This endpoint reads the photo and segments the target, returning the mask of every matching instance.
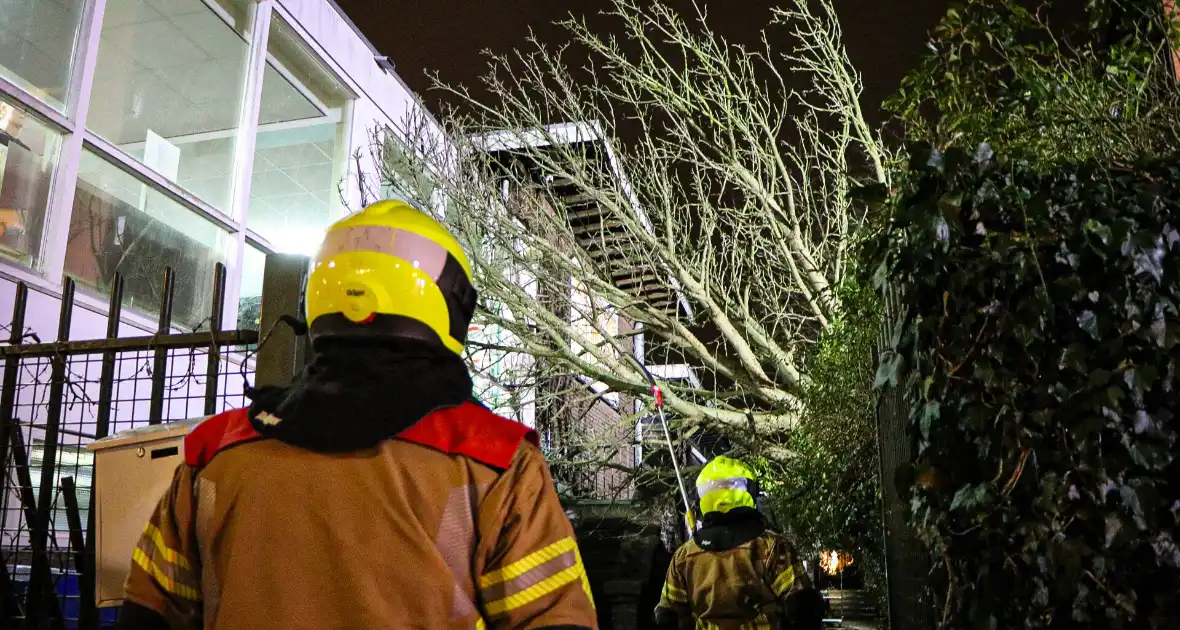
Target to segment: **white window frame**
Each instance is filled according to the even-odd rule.
[[[88,150],[189,211],[225,230],[236,245],[227,262],[226,308],[222,314],[222,329],[236,327],[243,261],[247,244],[270,254],[276,249],[266,238],[248,228],[249,199],[265,69],[270,56],[267,49],[272,18],[276,12],[292,30],[299,44],[315,57],[350,97],[342,113],[344,150],[351,153],[356,100],[368,97],[319,42],[315,41],[291,11],[277,0],[254,0],[247,69],[232,172],[234,180],[230,207],[220,210],[133,158],[125,151],[85,128],[93,89],[103,22],[108,0],[89,0],[84,9],[70,73],[69,87],[64,111],[59,111],[13,83],[0,77],[0,95],[62,137],[48,199],[38,266],[31,267],[0,259],[0,277],[25,282],[32,290],[60,298],[65,274],[66,248],[82,153]],[[76,296],[76,305],[105,315],[108,297],[80,286]],[[157,323],[148,315],[129,309],[123,311],[124,321],[133,326],[153,331]],[[210,0],[200,0],[221,16],[224,12]],[[349,165],[345,164],[345,176],[351,175]]]

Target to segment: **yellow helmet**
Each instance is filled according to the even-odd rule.
[[[756,498],[759,491],[756,475],[753,470],[739,460],[723,456],[719,456],[710,461],[699,474],[696,481],[696,487],[700,502],[701,514],[708,514],[714,512],[726,513],[735,508],[744,507],[757,508]]]
[[[469,261],[453,236],[433,218],[402,201],[380,201],[330,226],[309,276],[306,294],[306,316],[312,341],[327,338],[396,337],[441,344],[456,354],[461,354],[477,299]]]

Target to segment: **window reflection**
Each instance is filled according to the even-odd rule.
[[[207,4],[201,0],[108,0],[105,11],[87,127],[146,165],[225,213],[231,213],[235,148],[243,122],[243,102],[248,72],[250,31],[255,11],[251,0],[216,0]]]
[[[64,269],[79,282],[106,293],[116,271],[124,276],[124,305],[155,316],[163,303],[162,279],[166,268],[171,267],[175,275],[173,324],[189,328],[207,327],[211,308],[213,275],[216,263],[229,261],[236,241],[230,234],[93,153],[85,152],[80,165]]]
[[[347,169],[347,121],[352,97],[342,85],[303,44],[291,27],[276,14],[272,19],[268,43],[268,62],[263,80],[259,130],[256,141],[248,222],[250,227],[271,242],[279,251],[309,255],[314,253],[327,226],[344,213],[340,193]]]
[[[86,0],[0,0],[0,76],[13,83],[59,111],[64,110],[68,94],[84,7]]]
[[[39,265],[43,232],[50,195],[50,190],[62,140],[61,136],[51,130],[8,101],[0,99],[0,255],[28,266]]]

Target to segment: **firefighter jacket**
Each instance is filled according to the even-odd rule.
[[[402,433],[371,448],[345,453],[318,453],[261,435],[252,425],[246,410],[229,411],[201,423],[185,438],[184,459],[139,541],[126,585],[126,601],[159,613],[171,628],[245,629],[486,629],[598,628],[592,598],[572,528],[561,506],[533,432],[472,402],[431,413]]]
[[[810,581],[792,545],[782,536],[766,529],[762,516],[752,509],[748,514],[715,515],[729,518],[720,523],[706,519],[705,526],[676,551],[668,570],[656,618],[674,614],[680,629],[739,630],[781,629],[785,602],[793,594],[810,588]]]

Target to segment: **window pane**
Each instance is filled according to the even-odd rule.
[[[59,110],[63,110],[68,93],[73,58],[80,29],[85,0],[0,0],[0,75]]]
[[[0,256],[12,259],[30,267],[39,263],[43,229],[53,176],[63,138],[6,100],[0,99]]]
[[[242,125],[242,103],[248,67],[250,28],[254,3],[247,0],[215,0],[208,5],[199,0],[108,0],[102,28],[94,86],[86,126],[162,175],[173,180],[213,206],[229,214],[232,209],[233,166],[237,136]]]
[[[173,324],[189,328],[206,328],[211,307],[214,266],[218,262],[228,263],[237,240],[222,229],[87,150],[82,156],[74,202],[65,266],[66,272],[78,281],[106,293],[114,273],[121,272],[124,278],[124,305],[156,316],[162,303],[162,278],[166,267],[171,267],[175,274]]]
[[[260,315],[265,255],[262,251],[247,244],[243,259],[241,282],[239,293],[238,322],[238,329],[258,330],[260,323]]]
[[[345,213],[339,194],[347,168],[346,122],[351,96],[338,81],[302,43],[289,25],[276,15],[272,19],[260,112],[260,126],[256,141],[248,225],[284,252],[312,255],[320,244],[325,227]]]

